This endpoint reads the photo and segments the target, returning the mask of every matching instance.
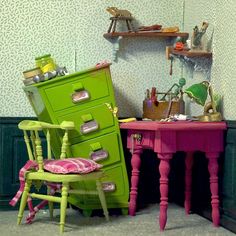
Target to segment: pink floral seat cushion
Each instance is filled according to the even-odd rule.
[[[90,173],[91,172],[99,169],[103,166],[90,159],[78,158],[66,158],[68,159],[58,160],[45,160],[44,163],[44,169],[52,173],[65,174],[73,173],[82,174]]]

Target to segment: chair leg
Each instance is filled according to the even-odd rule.
[[[31,185],[32,181],[31,180],[27,180],[25,183],[25,185],[21,200],[20,205],[18,216],[17,224],[20,225],[21,223],[24,211],[27,201],[29,192]]]
[[[109,214],[107,208],[106,200],[104,192],[102,188],[102,185],[100,181],[98,180],[96,180],[97,192],[98,190],[99,197],[103,210],[104,215],[107,221],[109,221]]]
[[[68,183],[63,183],[62,186],[61,196],[60,213],[60,233],[63,233],[64,231],[65,219],[66,215],[67,201],[69,185]]]
[[[54,207],[53,202],[48,202],[49,211],[50,217],[50,219],[54,219],[53,218]]]
[[[48,202],[49,211],[50,215],[50,219],[54,218],[53,217],[53,213],[54,209],[53,202],[49,201]],[[48,195],[50,195],[50,188],[48,185],[47,190]]]

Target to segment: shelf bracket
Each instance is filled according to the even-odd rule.
[[[119,37],[114,38],[112,43],[113,45],[112,55],[112,59],[113,61],[117,61],[117,58],[118,52],[120,48],[120,41],[121,41],[123,37],[121,36],[117,36]]]
[[[180,61],[185,67],[188,71],[190,74],[192,78],[193,76],[193,72],[202,72],[205,76],[207,80],[210,80],[211,70],[212,60],[211,58],[207,58],[189,57],[180,55],[172,54],[170,54],[174,57],[179,59]]]
[[[112,61],[116,62],[117,61],[118,53],[118,52],[120,48],[120,41],[122,40],[123,36],[116,36],[108,38],[107,38],[112,44]]]

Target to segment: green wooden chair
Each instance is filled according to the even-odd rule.
[[[109,220],[109,217],[104,193],[102,188],[101,179],[103,176],[103,172],[97,169],[96,165],[100,165],[90,160],[81,158],[66,158],[68,151],[69,142],[68,141],[68,132],[74,129],[74,123],[69,121],[64,121],[59,125],[36,121],[29,120],[21,121],[18,126],[24,133],[24,139],[26,144],[29,160],[35,162],[37,165],[37,169],[29,170],[25,173],[25,177],[24,190],[22,194],[18,216],[17,224],[21,223],[25,207],[26,207],[28,197],[40,199],[48,201],[51,218],[53,215],[53,202],[60,203],[60,232],[62,233],[64,230],[68,195],[71,193],[76,194],[86,194],[98,194],[106,220]],[[84,174],[76,173],[61,174],[59,170],[53,173],[45,169],[47,165],[53,162],[70,160],[74,161],[75,159],[78,161],[79,159],[83,162],[85,160],[87,164],[91,164],[89,167],[91,172],[91,165],[94,169],[92,172],[86,173],[89,171],[81,172]],[[31,186],[35,181],[38,182],[57,183],[61,183],[60,197],[50,195],[49,193],[50,187],[48,187],[48,194],[30,193]],[[50,132],[56,129],[59,129],[63,131],[63,137],[61,141],[62,145],[60,158],[53,160],[51,153],[51,140]],[[70,189],[70,184],[74,182],[85,181],[92,181],[90,180],[96,181],[96,190],[84,190]],[[39,132],[43,130],[44,131],[47,143],[47,159],[45,163],[45,156],[43,158],[41,140]],[[82,164],[82,171],[84,167]]]

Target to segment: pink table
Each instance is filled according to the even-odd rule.
[[[214,226],[218,226],[220,221],[219,208],[218,183],[218,158],[224,147],[223,138],[226,127],[226,122],[193,122],[189,121],[167,122],[145,121],[137,121],[133,122],[120,124],[120,129],[128,129],[127,146],[132,151],[132,157],[131,161],[132,169],[131,186],[129,208],[129,214],[134,216],[136,211],[136,205],[139,176],[139,172],[141,161],[140,156],[144,149],[152,149],[160,160],[159,168],[160,176],[160,214],[159,218],[160,230],[164,230],[167,220],[168,194],[168,175],[170,171],[170,160],[175,152],[180,151],[186,151],[185,168],[185,208],[186,214],[189,214],[191,206],[191,193],[193,154],[194,151],[200,151],[205,152],[208,163],[208,168],[210,176],[211,203],[212,207],[212,219]]]

